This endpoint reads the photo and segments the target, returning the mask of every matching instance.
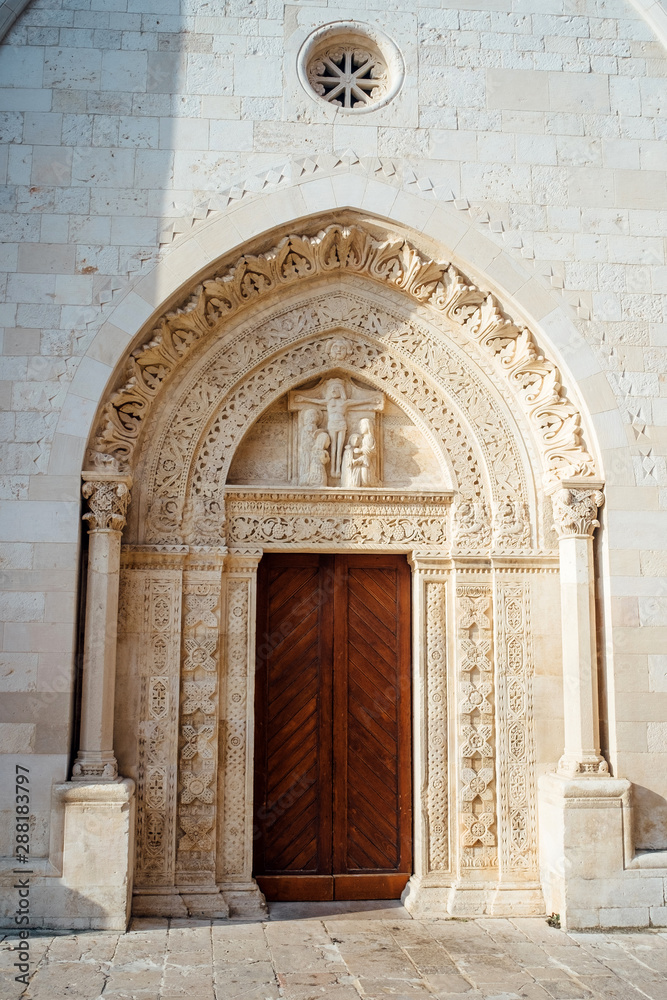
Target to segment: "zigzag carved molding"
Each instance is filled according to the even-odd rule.
[[[508,318],[493,295],[476,287],[451,263],[428,259],[403,239],[378,240],[359,226],[333,225],[312,237],[290,235],[265,254],[242,256],[233,267],[201,283],[177,309],[165,313],[155,325],[150,340],[131,354],[124,382],[104,406],[89,458],[94,467],[130,471],[134,450],[146,418],[165,383],[200,341],[213,335],[224,322],[276,290],[331,273],[344,271],[390,285],[458,326],[491,359],[529,419],[542,453],[546,483],[566,477],[594,477],[597,473],[593,459],[582,441],[580,412],[564,394],[557,365],[540,354],[532,334]]]

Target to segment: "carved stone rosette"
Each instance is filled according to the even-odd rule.
[[[459,865],[462,871],[498,868],[496,784],[496,759],[494,726],[493,637],[491,617],[492,593],[490,587],[465,584],[456,587],[456,609],[459,664],[459,736],[460,776],[459,802],[461,828]]]
[[[600,524],[597,515],[599,509],[604,505],[604,493],[598,488],[564,488],[555,491],[552,495],[552,502],[555,526],[560,538],[569,537],[585,537],[592,536],[596,527]]]
[[[532,699],[533,667],[528,584],[500,581],[497,586],[497,651],[498,677],[497,688],[499,773],[499,796],[501,823],[501,866],[503,874],[522,873],[532,878],[537,878],[537,827],[535,769],[534,721]]]

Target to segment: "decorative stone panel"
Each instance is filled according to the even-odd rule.
[[[515,876],[520,873],[536,879],[538,867],[533,692],[533,672],[529,583],[501,580],[496,587],[497,642],[496,646],[497,672],[499,795],[501,834],[501,871]]]

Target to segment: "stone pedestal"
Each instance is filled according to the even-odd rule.
[[[55,793],[64,806],[64,843],[59,898],[62,902],[60,916],[49,922],[49,926],[76,929],[88,928],[125,931],[130,918],[135,827],[135,787],[133,781],[126,779],[118,782],[92,783],[68,782],[55,786]]]
[[[569,930],[634,924],[622,911],[636,906],[632,888],[624,874],[625,853],[630,849],[630,782],[623,779],[592,777],[570,778],[560,774],[543,775],[539,782],[539,813],[541,878],[548,912],[559,914],[562,928]],[[642,925],[639,913],[634,926]],[[611,910],[619,911],[616,917]]]

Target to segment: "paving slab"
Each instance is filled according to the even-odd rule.
[[[505,1000],[667,1000],[667,932],[653,929],[642,932],[568,933],[548,926],[543,918],[415,920],[398,904],[368,901],[361,903],[270,904],[268,918],[262,921],[136,919],[126,934],[100,932],[63,934],[35,933],[31,940],[30,984],[27,988],[14,980],[17,941],[7,934],[0,942],[0,997],[4,1000],[195,1000]]]

